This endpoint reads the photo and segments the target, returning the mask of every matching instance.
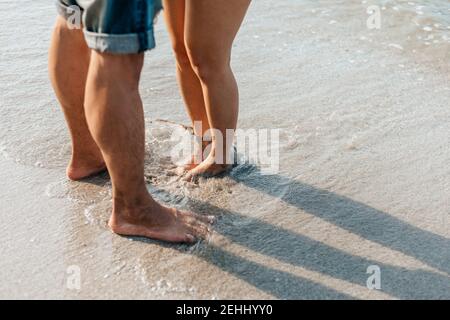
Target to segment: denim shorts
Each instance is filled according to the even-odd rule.
[[[86,41],[89,47],[100,52],[104,52],[118,54],[128,54],[139,53],[151,49],[155,47],[155,43],[153,23],[156,16],[162,8],[161,0],[57,0],[57,5],[58,13],[64,17],[72,27],[81,27],[82,24]]]

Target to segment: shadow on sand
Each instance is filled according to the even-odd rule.
[[[191,209],[206,214],[216,213],[221,218],[214,229],[233,242],[259,253],[296,267],[300,267],[351,283],[365,287],[368,276],[366,272],[368,266],[377,265],[381,268],[382,286],[381,291],[399,299],[450,299],[450,240],[411,225],[374,208],[346,197],[299,182],[279,175],[261,176],[255,167],[236,167],[230,174],[234,180],[247,186],[276,197],[281,186],[288,186],[289,190],[281,200],[359,236],[415,258],[441,271],[447,275],[416,269],[406,269],[353,255],[302,235],[267,223],[261,220],[220,208],[209,203],[190,198],[189,203]],[[204,250],[194,251],[199,257],[259,289],[280,299],[352,299],[349,295],[302,277],[251,261],[213,245],[206,245]],[[163,245],[169,247],[184,250],[184,246]],[[165,191],[158,188],[158,192],[171,196]],[[146,242],[154,241],[139,239]]]
[[[450,239],[435,234],[416,227],[398,219],[386,213],[346,197],[296,181],[280,175],[261,176],[256,167],[241,166],[234,170],[231,177],[236,181],[254,189],[272,196],[277,197],[276,189],[282,186],[288,186],[288,190],[281,200],[306,212],[366,239],[372,241],[420,260],[426,264],[450,275]]]
[[[450,299],[450,240],[419,228],[398,219],[386,213],[346,197],[324,190],[278,175],[262,176],[255,167],[243,166],[234,169],[230,175],[234,180],[247,186],[276,197],[281,185],[290,188],[281,199],[288,204],[305,211],[348,231],[389,248],[403,253],[419,260],[445,274],[418,269],[413,270],[390,265],[353,255],[307,237],[241,214],[220,208],[211,204],[193,199],[188,199],[192,209],[204,213],[218,213],[221,218],[215,230],[232,241],[253,251],[292,265],[310,270],[365,287],[368,276],[367,267],[371,265],[379,265],[382,276],[382,292],[401,299]],[[254,263],[213,246],[209,246],[205,252],[200,254],[202,258],[226,271],[279,298],[286,299],[339,298],[350,298],[343,294],[308,280]]]

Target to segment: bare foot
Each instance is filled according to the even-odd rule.
[[[228,170],[232,166],[229,164],[219,164],[215,163],[215,160],[213,156],[208,156],[205,160],[194,168],[189,171],[183,179],[186,181],[192,181],[199,176],[210,177],[218,175]]]
[[[173,171],[176,175],[181,176],[185,174],[187,172],[194,169],[201,164],[208,155],[208,154],[203,155],[210,142],[206,141],[202,141],[202,149],[197,155],[193,154],[190,158],[186,159],[184,163],[183,163],[179,166]]]
[[[79,158],[79,160],[75,160],[73,156],[68,168],[67,166],[66,174],[68,178],[74,181],[78,181],[98,174],[102,173],[106,171],[106,165],[102,156],[94,158],[94,157]]]
[[[214,217],[210,216],[202,216],[189,212],[181,211],[163,206],[151,200],[147,205],[138,207],[131,209],[126,209],[115,204],[113,212],[108,225],[114,233],[126,236],[140,236],[163,241],[178,243],[193,243],[200,239],[204,239],[210,232],[209,228],[210,224],[214,222]]]
[[[185,163],[180,166],[184,171],[188,171],[193,169],[201,163],[202,162],[197,159],[202,159],[202,157],[197,156],[197,157],[193,155],[190,159],[188,159]]]

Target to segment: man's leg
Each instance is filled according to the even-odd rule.
[[[70,163],[67,168],[67,174],[70,179],[74,180],[78,180],[99,172],[105,170],[105,164],[101,153],[90,133],[86,121],[83,104],[86,80],[88,70],[90,55],[90,51],[86,44],[81,30],[73,29],[69,29],[65,19],[59,16],[56,23],[52,37],[51,45],[49,53],[49,70],[51,81],[57,97],[62,107],[70,131],[72,142],[72,157]]]
[[[109,225],[114,232],[124,235],[143,236],[155,239],[174,242],[193,242],[197,238],[205,236],[208,231],[208,223],[212,221],[212,217],[204,217],[188,212],[183,212],[163,206],[154,201],[147,190],[144,178],[144,167],[145,135],[143,108],[139,93],[139,80],[144,58],[144,54],[114,55],[92,51],[87,81],[85,100],[85,107],[88,124],[94,138],[102,152],[110,174],[113,186],[113,211]]]

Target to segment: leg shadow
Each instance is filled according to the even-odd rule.
[[[450,277],[436,273],[423,270],[412,270],[382,263],[350,254],[296,233],[269,224],[258,219],[252,218],[219,208],[208,203],[190,199],[190,203],[195,211],[207,214],[214,212],[219,214],[221,218],[215,230],[234,242],[256,252],[296,266],[301,267],[365,287],[368,277],[367,268],[372,265],[380,266],[381,272],[382,286],[381,291],[401,299],[450,299]],[[228,261],[224,258],[219,259],[223,263],[218,263],[216,259],[226,254],[220,249],[214,247],[210,249],[216,254],[207,255],[203,257],[228,272],[239,268],[242,258],[234,257],[227,257]],[[292,282],[284,287],[283,298],[294,299],[299,298],[298,294],[306,292],[303,284],[298,282]],[[259,274],[256,272],[248,275],[245,280],[259,283],[261,279]],[[262,277],[268,282],[268,287],[276,285],[275,279],[268,274]],[[311,296],[321,298],[320,292]]]
[[[204,249],[191,252],[198,257],[219,268],[229,274],[244,281],[258,289],[279,299],[299,299],[308,300],[319,299],[342,300],[350,300],[355,299],[348,295],[310,280],[279,270],[274,269],[238,256],[213,245],[207,245]],[[175,249],[186,254],[186,249],[191,246],[185,245],[175,245],[144,238],[131,237],[135,240],[147,243],[157,243],[162,246],[168,248]]]
[[[208,214],[214,213],[220,217],[215,230],[232,241],[251,250],[289,264],[317,272],[364,287],[368,279],[367,268],[373,265],[379,266],[381,271],[381,291],[396,298],[405,299],[450,299],[450,277],[433,272],[418,269],[414,270],[394,266],[350,254],[302,235],[232,211],[220,208],[209,203],[189,198],[189,206],[193,211]],[[268,293],[282,299],[349,299],[349,296],[305,278],[281,271],[256,263],[235,255],[215,246],[209,245],[205,251],[193,252],[206,261]],[[158,192],[164,193],[170,197],[166,191],[158,188]]]
[[[281,200],[290,205],[294,206],[341,228],[365,238],[413,257],[450,275],[450,239],[435,234],[421,229],[381,211],[351,199],[323,189],[316,188],[310,185],[279,175],[273,175],[267,176],[261,175],[256,167],[244,166],[236,167],[230,175],[234,180],[254,189],[280,199],[280,188],[288,188]]]

